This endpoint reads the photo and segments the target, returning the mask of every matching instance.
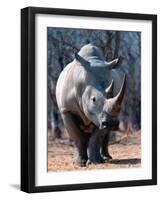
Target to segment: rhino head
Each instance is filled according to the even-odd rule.
[[[78,55],[76,52],[77,59],[85,66],[90,66],[90,68],[95,77],[101,82],[101,81],[104,82],[104,83],[109,81],[109,77],[112,70],[118,68],[121,64],[123,60],[123,58],[122,56],[118,56],[120,57],[114,59],[109,62],[106,61],[103,55],[103,52],[97,47],[89,43],[90,44],[84,45],[78,53]],[[100,69],[101,71],[103,73],[100,73]]]
[[[112,80],[110,85],[104,90],[100,87],[99,82],[96,78],[92,73],[90,69],[90,63],[83,58],[77,54],[76,55],[76,60],[82,65],[85,70],[88,78],[82,97],[82,105],[84,113],[88,119],[94,123],[99,129],[102,129],[117,130],[119,126],[118,114],[120,113],[121,107],[121,106],[125,92],[126,82],[126,78],[125,74],[119,91],[117,95],[113,97],[114,81]]]

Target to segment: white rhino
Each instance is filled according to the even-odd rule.
[[[68,133],[71,138],[75,143],[78,151],[78,157],[77,161],[82,165],[86,164],[86,162],[91,163],[98,163],[103,162],[112,157],[109,154],[105,139],[108,134],[109,130],[118,130],[119,124],[118,115],[121,109],[121,105],[125,91],[126,79],[125,75],[123,81],[120,87],[120,89],[117,95],[113,97],[114,81],[112,81],[108,88],[105,89],[102,85],[102,82],[106,82],[107,80],[108,71],[117,65],[119,59],[118,58],[110,62],[104,61],[103,57],[100,50],[96,47],[90,44],[83,47],[78,54],[75,54],[75,58],[72,62],[67,65],[61,73],[57,82],[56,89],[56,96],[58,107],[60,111],[63,121]]]

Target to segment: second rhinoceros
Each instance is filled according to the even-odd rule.
[[[63,121],[68,133],[71,138],[75,143],[78,151],[78,158],[77,160],[79,164],[84,165],[87,163],[99,163],[103,162],[107,160],[112,157],[108,154],[108,149],[104,143],[104,139],[110,130],[118,130],[119,124],[118,115],[121,109],[121,104],[125,93],[126,77],[124,76],[123,80],[120,86],[120,90],[116,96],[113,96],[114,81],[112,80],[110,85],[105,89],[101,86],[101,76],[97,75],[95,69],[97,69],[97,65],[93,66],[91,60],[86,60],[84,56],[76,53],[73,62],[69,63],[64,69],[61,73],[57,82],[56,91],[56,96],[58,107],[60,111]],[[109,66],[117,63],[115,59],[115,61],[108,63],[104,62],[104,64]],[[98,67],[101,62],[97,61]]]

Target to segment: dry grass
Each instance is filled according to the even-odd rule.
[[[109,146],[109,151],[113,158],[109,163],[97,164],[92,164],[85,167],[81,167],[74,163],[76,155],[76,149],[73,144],[69,144],[68,137],[64,134],[62,139],[57,139],[53,140],[52,141],[49,133],[48,142],[48,171],[62,171],[81,170],[102,169],[119,168],[123,168],[140,167],[141,165],[141,144],[140,133],[138,132],[134,132],[133,134],[127,135],[125,137],[123,133],[118,133],[118,142],[114,143]]]

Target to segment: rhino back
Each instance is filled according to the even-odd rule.
[[[72,101],[69,101],[73,95],[72,96],[73,90],[73,86],[72,82],[73,84],[72,71],[72,65],[70,64],[68,64],[61,73],[58,79],[56,87],[56,98],[57,102],[60,112],[64,109],[67,109],[67,105]]]
[[[85,83],[84,69],[80,66],[74,61],[67,65],[61,73],[58,79],[56,89],[56,96],[57,102],[60,112],[69,111],[80,114],[80,111],[82,114],[83,110],[81,104],[81,97],[85,86],[84,82]]]

